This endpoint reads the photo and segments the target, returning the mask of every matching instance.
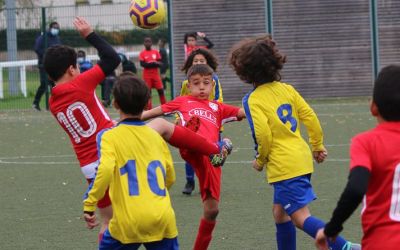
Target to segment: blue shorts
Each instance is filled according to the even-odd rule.
[[[288,215],[291,215],[298,210],[303,207],[304,207],[317,198],[313,191],[312,186],[310,180],[311,174],[301,176],[273,183],[272,184],[274,188],[274,204],[280,204],[284,209]]]
[[[108,228],[104,233],[103,237],[99,245],[99,250],[132,250],[136,250],[143,244],[147,250],[179,250],[179,246],[178,242],[177,237],[170,239],[164,238],[163,240],[159,241],[143,243],[136,243],[124,244],[117,240],[113,238],[110,234]]]

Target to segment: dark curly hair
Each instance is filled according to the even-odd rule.
[[[281,79],[280,71],[286,61],[286,57],[284,54],[280,53],[270,35],[264,35],[259,37],[245,39],[233,46],[229,62],[239,78],[247,83],[257,86],[265,83],[282,80]]]
[[[199,48],[199,49],[194,50],[188,57],[185,62],[182,68],[180,69],[186,74],[193,63],[194,57],[199,54],[203,55],[207,61],[207,65],[211,67],[214,71],[216,71],[218,66],[218,62],[217,59],[212,52],[206,49]]]

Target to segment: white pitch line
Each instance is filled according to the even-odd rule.
[[[77,165],[77,162],[26,162],[10,161],[6,161],[0,160],[0,165],[4,164],[5,165]],[[229,164],[252,164],[253,161],[227,161],[224,163]],[[324,161],[331,162],[347,162],[350,160],[348,159],[328,159]],[[186,162],[182,161],[175,161],[174,164],[183,164]]]
[[[60,158],[71,157],[75,157],[75,155],[51,155],[53,156],[47,155],[49,156],[21,156],[5,157],[0,157],[0,160],[7,159],[26,159],[43,158]]]
[[[329,106],[365,106],[367,107],[369,105],[367,99],[364,103],[364,101],[353,102],[349,102],[333,103],[314,103],[310,102],[309,105],[312,107],[316,107],[320,106],[324,107]]]
[[[329,116],[327,117],[341,116],[358,115],[370,115],[370,112],[351,112],[347,113],[333,113],[335,114],[329,113],[317,113],[318,118],[320,116]],[[370,118],[369,116],[368,118]]]
[[[0,165],[3,164],[10,164],[27,165],[62,165],[77,164],[77,162],[18,162],[6,161],[0,160]]]
[[[7,162],[3,160],[8,160],[27,159],[33,159],[52,158],[68,158],[72,157],[75,158],[76,156],[72,154],[68,155],[53,155],[33,156],[13,156],[5,157],[7,156],[0,157],[0,163],[5,163]],[[330,147],[345,147],[351,145],[348,143],[344,144],[326,144],[325,146],[329,148]],[[254,150],[254,147],[238,147],[233,149],[236,152],[240,150]],[[57,163],[60,164],[67,164],[64,162],[62,163]],[[75,163],[77,162],[73,162],[71,163]],[[70,163],[72,162],[67,162]],[[20,163],[23,164],[25,163]]]

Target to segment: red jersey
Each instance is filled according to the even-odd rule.
[[[142,61],[146,63],[150,63],[154,62],[161,61],[161,56],[158,50],[152,50],[154,49],[149,50],[143,49],[139,55],[139,60]],[[154,67],[156,68],[144,68],[143,73],[143,75],[159,75],[159,71],[158,67]]]
[[[69,136],[75,152],[79,161],[81,168],[98,160],[98,154],[96,140],[96,136],[98,132],[106,128],[112,127],[114,123],[102,105],[95,92],[96,86],[105,78],[104,71],[96,64],[93,68],[81,74],[71,81],[57,85],[52,89],[52,94],[49,103],[51,112],[55,117],[61,126]],[[89,172],[82,170],[87,178],[94,178],[94,167]]]
[[[164,114],[177,113],[183,126],[189,120],[191,116],[199,116],[201,123],[198,133],[203,136],[215,142],[219,140],[219,132],[221,127],[223,123],[231,121],[236,121],[239,108],[215,101],[206,100],[202,100],[192,96],[180,96],[165,104],[161,105],[161,108]]]
[[[207,46],[198,45],[194,46],[189,46],[185,44],[184,46],[185,54],[185,59],[194,51],[201,48],[202,49],[208,49]]]
[[[400,245],[400,122],[386,122],[380,124],[375,128],[369,131],[359,134],[353,138],[350,151],[351,155],[351,159],[350,168],[361,166],[367,167],[371,174],[369,181],[367,192],[364,198],[362,214],[362,225],[364,234],[362,241],[362,250],[394,249],[398,249]]]

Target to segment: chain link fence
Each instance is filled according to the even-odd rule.
[[[145,30],[137,28],[133,25],[129,15],[129,1],[125,3],[114,3],[66,6],[60,6],[29,8],[0,9],[0,110],[23,110],[31,108],[36,91],[40,85],[38,64],[34,46],[36,38],[49,30],[49,24],[55,20],[61,26],[59,35],[61,43],[86,52],[87,58],[96,63],[97,51],[81,38],[73,26],[72,22],[75,16],[85,17],[98,33],[108,41],[117,51],[125,54],[129,59],[135,63],[138,70],[138,75],[141,75],[141,69],[138,62],[138,54],[143,48],[143,38],[150,35],[153,39],[153,48],[158,49],[157,41],[162,38],[169,41],[169,35],[167,21],[160,27],[154,30]],[[48,92],[41,98],[40,105],[42,109],[47,106]],[[118,68],[117,73],[122,69]]]

